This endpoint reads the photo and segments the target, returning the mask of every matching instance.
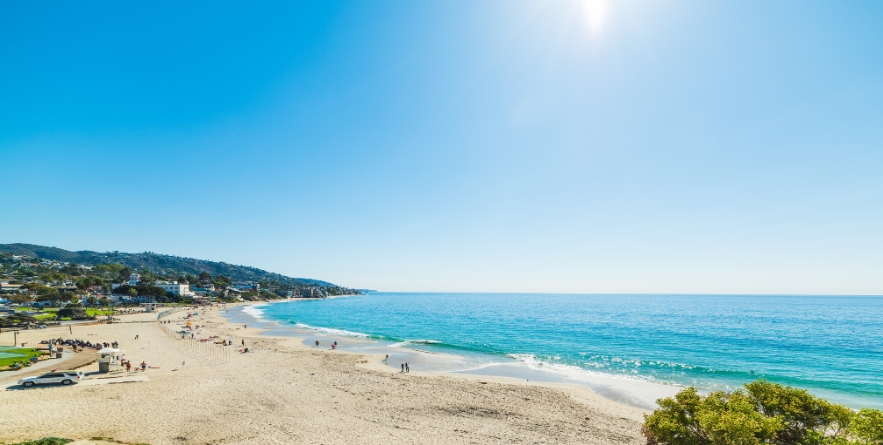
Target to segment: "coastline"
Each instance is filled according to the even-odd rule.
[[[0,401],[6,408],[0,442],[12,442],[50,436],[83,439],[100,436],[131,443],[168,444],[193,443],[249,444],[254,443],[474,443],[550,442],[558,443],[643,444],[640,427],[644,411],[606,400],[586,388],[470,375],[438,375],[426,372],[400,373],[380,363],[382,357],[344,350],[309,347],[297,338],[263,336],[264,329],[241,326],[226,319],[221,309],[213,308],[189,319],[201,327],[194,334],[199,338],[234,339],[229,363],[186,347],[187,342],[165,336],[153,313],[124,316],[122,323],[74,327],[73,335],[56,328],[21,332],[18,339],[38,344],[40,339],[63,337],[118,342],[135,365],[145,360],[149,367],[145,373],[114,370],[108,374],[99,374],[95,364],[82,368],[89,378],[78,385],[23,388],[14,384],[21,374],[0,375]],[[165,318],[173,328],[183,327],[185,312],[176,312]],[[251,352],[238,353],[243,339]],[[238,307],[256,304],[251,302],[234,305]]]
[[[592,397],[636,409],[645,414],[656,408],[656,400],[674,395],[682,386],[587,371],[576,374],[564,371],[527,366],[523,361],[513,360],[508,363],[500,363],[496,360],[492,363],[477,364],[468,361],[466,356],[444,352],[419,349],[409,342],[389,343],[366,334],[325,327],[285,324],[264,316],[259,308],[274,303],[307,301],[305,298],[269,302],[250,302],[237,304],[238,310],[263,328],[254,334],[277,338],[297,338],[302,340],[302,344],[309,347],[317,340],[337,341],[342,346],[337,350],[347,350],[381,359],[389,353],[391,366],[379,365],[392,372],[399,372],[399,363],[410,362],[413,373],[423,365],[430,371],[420,371],[424,375],[429,375],[488,380],[517,384],[531,384],[559,388],[566,388],[570,391],[588,391]]]
[[[579,384],[546,382],[505,376],[472,374],[467,372],[441,372],[411,370],[406,374],[417,376],[462,379],[483,384],[490,382],[507,385],[516,385],[540,387],[558,390],[567,393],[574,401],[595,407],[601,407],[621,417],[643,423],[643,416],[653,411],[606,398],[593,391],[588,387]],[[316,351],[354,356],[361,359],[357,361],[357,366],[362,368],[394,375],[403,374],[396,367],[384,363],[385,354],[347,350],[343,345],[333,350],[325,346],[313,347],[308,344],[316,332],[299,329],[291,326],[287,326],[283,328],[301,332],[305,336],[282,336],[267,334],[274,329],[250,327],[242,330],[250,336],[286,340],[300,340],[286,343],[291,347],[303,350]],[[330,341],[343,342],[367,342],[367,340],[330,334],[318,333]],[[284,301],[236,303],[235,308],[243,308],[260,305],[285,302]],[[417,354],[448,355],[416,349],[408,349]],[[286,301],[322,300],[314,298],[310,299],[294,299]],[[279,323],[274,321],[263,321],[267,323]]]

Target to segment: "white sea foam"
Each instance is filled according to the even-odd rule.
[[[297,323],[293,326],[298,329],[305,330],[313,331],[319,333],[327,335],[348,337],[355,338],[367,338],[370,336],[367,334],[361,333],[329,328],[319,327],[315,327],[301,323]]]
[[[242,312],[246,313],[259,320],[264,318],[263,312],[260,308],[268,306],[266,305],[250,305],[243,308]]]
[[[391,344],[387,347],[395,348],[406,347],[414,345],[426,345],[441,344],[442,342],[438,340],[407,340],[400,342]]]
[[[510,357],[515,359],[516,363],[502,366],[523,366],[532,371],[537,371],[557,376],[565,382],[585,385],[605,397],[632,405],[650,409],[656,409],[656,399],[673,396],[681,387],[677,385],[665,384],[655,380],[650,376],[612,374],[584,369],[577,366],[541,360],[532,354],[509,354]],[[482,368],[490,367],[494,365],[487,365]]]

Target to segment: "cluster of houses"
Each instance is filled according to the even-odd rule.
[[[272,288],[262,289],[261,284],[255,281],[235,281],[224,287],[218,287],[210,283],[202,283],[184,284],[176,282],[155,282],[150,284],[168,293],[194,303],[203,303],[213,301],[219,296],[236,297],[242,294],[259,292],[263,290],[272,292],[281,297],[294,298],[322,298],[328,296],[328,290],[319,286],[301,288],[294,290],[284,290]],[[141,304],[154,303],[150,297],[138,295],[134,296],[122,292],[116,293],[115,290],[124,285],[132,287],[138,286],[141,278],[139,274],[131,273],[126,282],[111,285],[111,289],[101,286],[92,286],[85,289],[78,289],[74,283],[69,281],[46,283],[37,280],[38,283],[48,285],[75,298],[86,304]],[[22,255],[6,256],[7,270],[21,268],[45,268],[60,270],[65,267],[69,267],[69,263],[52,260],[33,258]],[[10,297],[15,294],[27,292],[20,283],[34,281],[20,278],[18,282],[0,281],[0,305],[9,304]],[[30,304],[38,307],[53,304],[48,301],[35,301]],[[91,270],[93,267],[78,265],[85,270]],[[8,263],[11,258],[12,264]]]
[[[260,290],[260,286],[259,282],[249,281],[232,282],[226,289],[221,289],[210,283],[201,283],[192,287],[190,284],[184,284],[176,282],[160,282],[151,283],[154,286],[160,288],[167,293],[197,302],[213,301],[216,295],[223,293],[225,290],[234,295],[239,293],[253,291],[255,292]],[[144,303],[148,302],[148,297],[142,296],[131,297],[126,295],[116,295],[112,291],[124,285],[133,286],[138,285],[140,278],[140,274],[132,273],[126,283],[112,284],[111,300],[115,303]]]

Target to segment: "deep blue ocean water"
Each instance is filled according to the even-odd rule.
[[[883,297],[675,295],[593,295],[414,293],[374,293],[364,296],[273,304],[260,307],[265,318],[303,329],[342,330],[338,334],[369,338],[395,346],[467,356],[484,363],[516,363],[563,372],[594,374],[679,385],[694,385],[704,390],[733,389],[758,378],[806,389],[817,395],[854,407],[883,407]]]

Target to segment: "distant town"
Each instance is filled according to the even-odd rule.
[[[105,263],[89,265],[0,251],[0,294],[1,316],[16,312],[14,307],[39,310],[47,308],[69,308],[65,313],[73,319],[92,318],[95,312],[87,308],[95,308],[167,303],[203,304],[214,302],[228,302],[273,300],[289,298],[325,298],[331,296],[359,294],[363,291],[317,282],[325,284],[308,284],[291,280],[239,280],[220,274],[182,270],[177,271],[150,267],[133,268],[117,263]]]

